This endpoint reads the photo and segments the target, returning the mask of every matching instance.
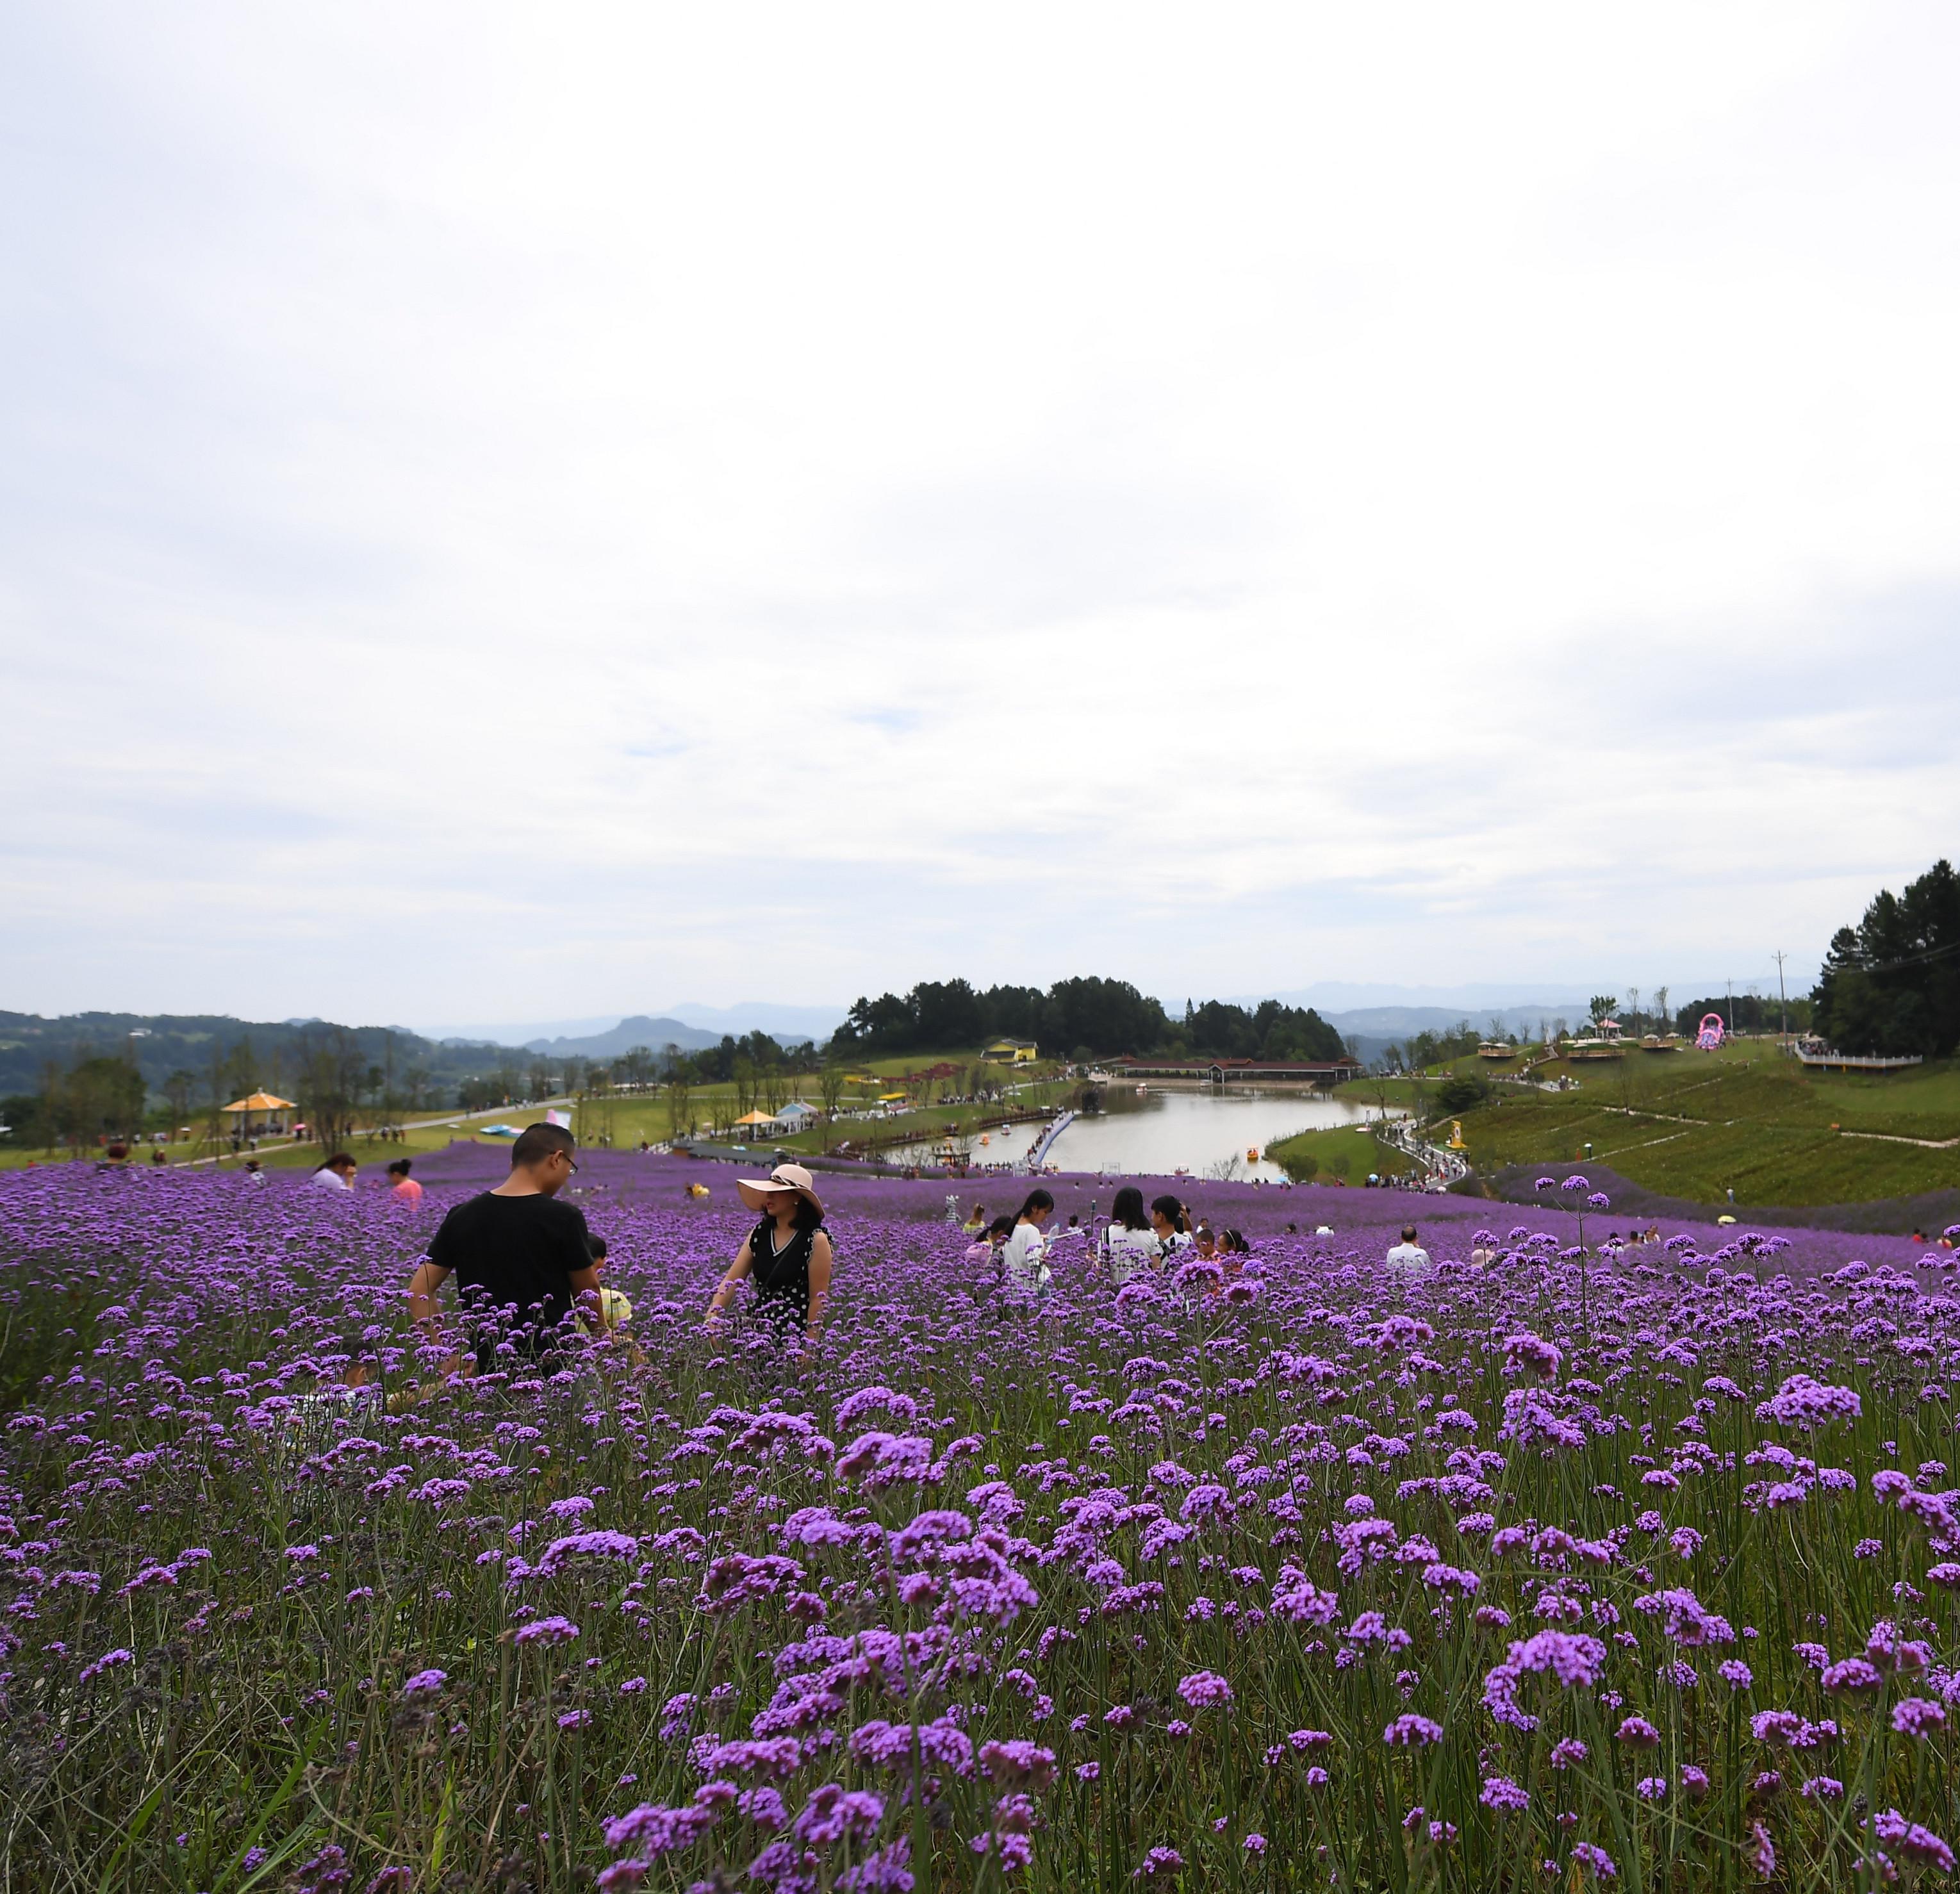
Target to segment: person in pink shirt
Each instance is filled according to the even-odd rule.
[[[390,1187],[391,1195],[403,1202],[412,1204],[419,1202],[424,1194],[423,1186],[411,1176],[412,1161],[406,1158],[391,1162],[387,1167],[387,1174],[393,1181]]]

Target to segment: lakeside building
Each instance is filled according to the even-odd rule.
[[[1035,1062],[1038,1055],[1037,1042],[1007,1037],[996,1039],[982,1049],[982,1058],[991,1062],[1010,1065]]]
[[[1117,1062],[1125,1075],[1137,1078],[1179,1078],[1222,1085],[1232,1081],[1252,1082],[1284,1080],[1336,1085],[1362,1076],[1365,1069],[1359,1061],[1346,1057],[1329,1061],[1264,1061],[1246,1058],[1224,1058],[1180,1062],[1125,1057]]]

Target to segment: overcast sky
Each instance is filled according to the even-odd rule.
[[[1959,800],[1960,11],[1949,5],[1533,7],[94,7],[63,0],[0,18],[0,632],[8,709],[0,756],[0,1006],[518,1020],[749,998],[821,1002],[953,973],[1026,982],[1103,971],[1179,998],[1354,981],[1653,983],[1814,966],[1831,929],[1954,847]]]

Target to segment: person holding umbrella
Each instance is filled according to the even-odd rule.
[[[794,1346],[799,1327],[806,1346],[818,1341],[833,1274],[834,1254],[810,1171],[798,1164],[779,1164],[766,1179],[737,1179],[737,1191],[748,1207],[763,1213],[762,1220],[746,1240],[711,1297],[705,1325],[716,1325],[745,1277],[755,1284],[754,1307],[785,1349]]]

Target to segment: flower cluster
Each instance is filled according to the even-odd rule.
[[[485,1157],[425,1163],[428,1202],[383,1218],[282,1183],[65,1168],[0,1179],[0,1324],[45,1348],[0,1436],[0,1665],[23,1822],[142,1885],[208,1886],[259,1875],[323,1891],[401,1886],[402,1860],[445,1857],[502,1885],[866,1889],[1309,1883],[1531,1880],[1862,1886],[1949,1872],[1960,1504],[1949,1471],[1960,1315],[1943,1262],[1889,1239],[1682,1225],[1661,1246],[1621,1240],[1586,1179],[1555,1180],[1503,1231],[1490,1204],[1439,1198],[1422,1218],[1433,1270],[1411,1278],[1382,1262],[1408,1206],[1367,1193],[1207,1186],[1253,1256],[1113,1287],[1063,1236],[1039,1306],[1007,1296],[945,1229],[930,1186],[841,1175],[827,1195],[839,1270],[822,1345],[788,1358],[768,1324],[699,1329],[705,1298],[749,1227],[705,1167],[590,1153],[578,1184],[635,1310],[630,1348],[571,1335],[542,1359],[507,1344],[475,1375],[402,1319],[406,1263]],[[145,1819],[155,1759],[126,1733],[157,1730],[173,1745],[172,1807],[237,1811],[243,1822]],[[1062,1210],[1083,1215],[1104,1185],[1061,1179]]]

